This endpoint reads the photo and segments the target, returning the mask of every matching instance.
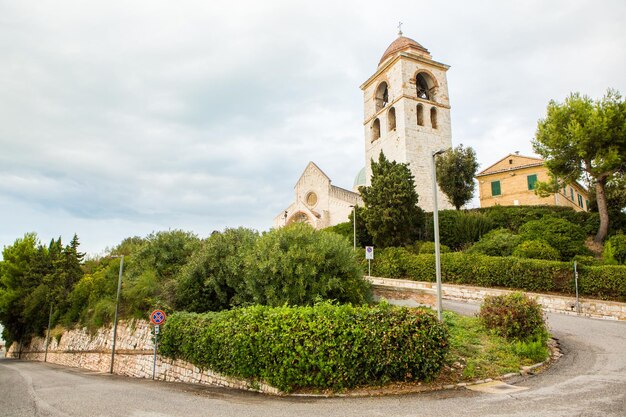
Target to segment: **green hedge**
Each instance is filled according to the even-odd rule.
[[[478,254],[457,253],[441,254],[442,281],[448,283],[473,285],[487,287],[501,287],[536,292],[553,292],[571,295],[575,293],[573,263],[509,257],[492,257]],[[430,254],[415,255],[402,248],[389,248],[377,250],[375,259],[372,263],[372,276],[410,279],[420,281],[435,281],[435,256]],[[621,301],[626,301],[626,266],[579,266],[579,293],[584,296]]]
[[[447,331],[430,310],[392,307],[388,305],[354,307],[350,305],[336,305],[323,303],[310,307],[276,307],[256,306],[214,313],[175,313],[168,318],[163,330],[159,350],[163,355],[188,361],[203,369],[210,369],[229,376],[265,382],[286,392],[301,388],[328,389],[338,390],[365,384],[380,384],[395,381],[429,380],[436,376],[441,368],[448,348]]]

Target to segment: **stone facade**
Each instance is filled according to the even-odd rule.
[[[102,372],[109,372],[111,360],[112,328],[100,328],[95,334],[91,334],[85,329],[74,329],[65,331],[59,339],[51,337],[46,361],[65,366],[82,368]],[[152,327],[147,321],[136,321],[128,322],[120,321],[117,331],[116,350],[113,373],[138,378],[152,378],[154,354]],[[190,363],[180,360],[175,360],[157,355],[155,379],[172,382],[196,383],[214,386],[228,387],[272,394],[280,394],[279,390],[269,385],[227,377],[207,369],[201,369]],[[45,338],[35,337],[26,348],[14,343],[7,352],[7,357],[20,358],[28,360],[43,361],[45,357]]]
[[[433,182],[432,173],[433,153],[452,147],[450,109],[446,72],[450,66],[432,60],[431,53],[411,39],[400,36],[388,49],[383,56],[377,70],[361,87],[364,94],[364,124],[366,175],[367,185],[370,185],[372,160],[377,161],[379,155],[382,151],[388,159],[407,164],[415,178],[416,190],[419,196],[419,205],[426,211],[433,211]],[[439,208],[444,209],[453,208],[444,194],[439,190],[438,196]]]
[[[278,228],[294,222],[305,222],[317,229],[329,227],[347,221],[354,205],[363,205],[360,195],[354,192],[332,185],[329,177],[314,163],[310,162],[297,182],[294,188],[295,192],[295,201],[283,211],[274,218],[273,227]]]
[[[510,154],[479,173],[476,177],[479,183],[480,207],[488,207],[496,205],[508,206],[515,205],[546,205],[570,207],[577,211],[588,211],[589,198],[587,190],[578,183],[569,184],[558,192],[546,197],[537,196],[528,179],[533,176],[537,182],[546,182],[550,181],[549,172],[542,159],[514,154]]]

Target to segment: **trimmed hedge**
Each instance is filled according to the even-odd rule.
[[[511,257],[492,257],[478,254],[456,253],[441,254],[442,280],[447,283],[473,285],[487,287],[501,287],[536,292],[554,292],[569,295],[575,294],[573,263]],[[435,256],[428,254],[415,255],[402,248],[390,248],[377,250],[375,259],[372,263],[372,275],[381,277],[410,279],[418,281],[435,281]],[[584,296],[621,301],[626,301],[626,266],[578,266],[579,293]]]
[[[278,307],[256,306],[214,313],[175,313],[169,317],[163,329],[159,349],[163,355],[188,361],[203,369],[210,369],[229,376],[265,382],[286,392],[304,388],[340,390],[365,384],[380,384],[396,381],[430,380],[439,373],[448,349],[447,330],[430,310],[392,307],[388,305],[354,307],[350,305],[336,305],[323,303],[310,307]]]

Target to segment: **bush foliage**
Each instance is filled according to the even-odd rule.
[[[467,211],[443,210],[439,212],[439,220],[440,242],[454,250],[464,249],[480,239],[492,229],[494,228],[494,224],[488,217],[481,213],[476,211]],[[434,240],[433,223],[433,214],[429,212],[425,219],[425,223],[424,228],[426,232],[423,239],[432,241]]]
[[[511,256],[514,250],[521,242],[521,238],[509,230],[507,229],[501,228],[490,231],[486,234],[476,243],[467,250],[468,253],[476,253],[491,256]]]
[[[547,330],[544,322],[543,313],[541,307],[535,300],[531,299],[521,292],[498,296],[486,296],[479,312],[479,316],[484,325],[506,339],[512,340],[527,341],[538,336],[547,335]]]
[[[294,305],[311,305],[320,299],[330,299],[338,301],[359,304],[369,301],[371,291],[369,283],[363,279],[363,270],[351,244],[337,234],[325,231],[317,231],[307,224],[297,223],[289,226],[266,233],[256,241],[253,254],[248,259],[245,274],[247,299],[250,303],[277,306],[285,304]]]
[[[562,260],[570,260],[576,255],[584,255],[589,252],[584,245],[586,235],[582,228],[564,219],[550,216],[547,216],[542,219],[530,221],[521,226],[519,230],[519,234],[523,240],[544,240],[551,246],[559,251]]]
[[[257,306],[201,315],[192,313],[175,313],[168,318],[161,336],[160,351],[163,355],[188,361],[203,369],[210,369],[229,376],[265,382],[286,392],[306,388],[339,390],[365,384],[381,384],[394,381],[428,380],[434,378],[442,367],[448,347],[446,328],[430,310],[399,308],[382,305],[374,307],[322,304],[306,307],[276,307]]]
[[[250,254],[258,237],[258,232],[249,229],[239,228],[237,229],[227,229],[222,233],[214,233],[206,240],[201,248],[195,252],[189,261],[182,269],[177,280],[176,303],[176,309],[194,312],[218,311],[247,302],[245,281],[246,259]]]
[[[605,245],[603,256],[605,260],[608,264],[626,264],[626,237],[623,233],[619,233],[614,235],[608,239]]]
[[[512,255],[516,257],[536,259],[553,260],[560,260],[560,252],[543,240],[539,239],[536,240],[528,240],[523,242],[515,248]]]

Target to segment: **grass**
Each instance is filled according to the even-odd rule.
[[[447,360],[447,365],[440,378],[462,381],[497,377],[507,373],[519,371],[520,367],[543,361],[548,357],[549,351],[542,340],[535,340],[527,342],[511,342],[487,330],[476,317],[467,317],[445,311],[444,320],[450,330],[450,350]]]

